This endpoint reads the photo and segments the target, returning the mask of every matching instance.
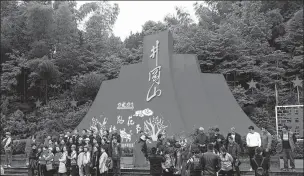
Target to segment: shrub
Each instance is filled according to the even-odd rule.
[[[13,142],[12,148],[13,150],[13,155],[22,154],[26,153],[25,152],[25,148],[26,142]],[[4,154],[5,152],[3,147],[1,147],[1,154]]]
[[[132,157],[133,155],[133,148],[127,147],[123,147],[122,150],[122,156],[125,157]]]
[[[303,159],[304,154],[303,149],[304,145],[304,141],[303,140],[299,141],[299,140],[295,143],[295,147],[294,158],[297,159]],[[276,150],[278,152],[280,151],[282,147],[281,144],[282,143],[277,143]]]

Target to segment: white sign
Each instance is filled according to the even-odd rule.
[[[132,102],[123,102],[121,103],[122,102],[118,103],[117,109],[123,110],[124,109],[128,109],[133,110],[134,108],[134,103]]]
[[[158,39],[156,42],[156,46],[153,46],[151,50],[152,54],[151,53],[150,58],[155,59],[156,61],[156,67],[149,72],[149,81],[150,83],[152,79],[152,84],[149,89],[146,97],[146,101],[148,101],[148,102],[156,96],[160,96],[162,92],[159,88],[158,88],[160,84],[160,80],[161,66],[158,65],[159,43]],[[151,92],[152,90],[152,94]]]

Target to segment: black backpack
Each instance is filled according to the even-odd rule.
[[[262,166],[263,166],[263,163],[265,158],[263,157],[262,161],[260,165],[259,166],[257,162],[254,157],[253,160],[256,164],[258,167],[255,172],[256,174],[256,176],[266,176],[266,174],[267,174],[265,170]]]
[[[200,159],[198,156],[193,156],[192,159],[193,159],[192,166],[193,170],[201,170],[201,166]]]

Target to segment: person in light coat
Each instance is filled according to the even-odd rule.
[[[78,149],[79,151],[77,160],[77,164],[79,169],[79,176],[84,176],[84,167],[83,162],[84,156],[83,147],[81,146],[80,145]]]
[[[259,133],[254,131],[254,127],[252,126],[251,126],[247,129],[249,129],[249,132],[246,137],[246,141],[248,152],[248,153],[250,160],[250,167],[251,165],[250,171],[252,171],[252,158],[253,158],[255,154],[255,150],[257,147],[261,147],[261,137]]]
[[[72,145],[71,148],[72,151],[70,156],[67,158],[71,160],[71,175],[73,176],[77,176],[77,158],[76,145]]]
[[[63,152],[60,158],[59,159],[59,163],[60,161],[59,165],[58,174],[61,175],[65,175],[67,171],[66,165],[67,155],[68,155],[67,148],[65,145],[63,148]]]
[[[105,153],[105,149],[101,147],[100,149],[101,153],[101,155],[99,161],[99,168],[101,176],[107,176],[108,167],[106,166],[106,162],[108,158],[108,156],[106,152]]]

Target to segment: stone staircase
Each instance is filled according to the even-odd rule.
[[[5,171],[3,176],[27,176],[28,174],[28,168],[24,167],[16,167],[12,168],[4,168]]]

